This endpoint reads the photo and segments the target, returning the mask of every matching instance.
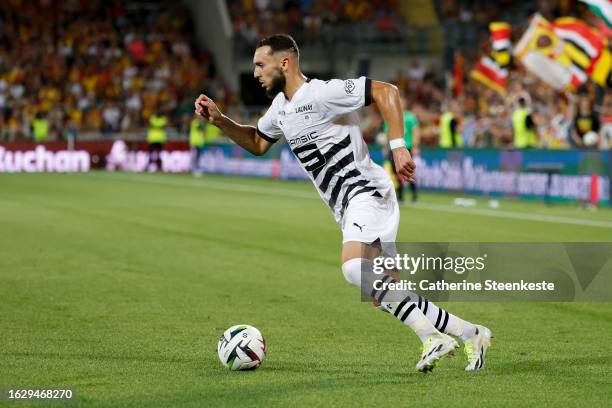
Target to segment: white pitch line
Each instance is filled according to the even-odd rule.
[[[475,215],[513,219],[544,222],[588,226],[608,228],[612,228],[612,222],[601,221],[597,220],[587,220],[567,217],[538,214],[533,214],[520,212],[499,210],[494,210],[474,208],[465,208],[454,206],[441,204],[427,203],[418,203],[413,207],[436,211],[443,211],[451,213],[457,213]]]
[[[87,173],[88,175],[95,174],[97,177],[118,180],[145,182],[156,184],[160,184],[193,187],[203,187],[211,189],[234,192],[242,192],[299,198],[314,199],[318,200],[321,198],[312,193],[293,191],[285,189],[272,187],[263,187],[254,185],[236,184],[235,182],[225,183],[207,180],[205,178],[188,180],[189,179],[174,179],[167,177],[145,174],[140,175],[137,173]]]
[[[237,184],[233,181],[229,183],[224,183],[202,179],[187,180],[183,179],[174,179],[152,175],[145,175],[118,173],[89,173],[101,178],[152,183],[178,186],[199,187],[232,192],[243,192],[296,198],[315,199],[319,201],[320,197],[315,194],[273,187],[265,187],[254,185]],[[440,211],[444,212],[521,220],[605,228],[612,228],[612,222],[596,220],[589,220],[558,216],[510,211],[459,207],[451,205],[428,203],[419,203],[409,208],[419,210]]]

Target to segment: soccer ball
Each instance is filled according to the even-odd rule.
[[[593,131],[588,131],[583,137],[583,141],[586,146],[591,147],[595,146],[599,141],[599,137],[597,133]]]
[[[260,331],[256,328],[249,325],[242,324],[233,326],[226,330],[220,338],[217,348],[218,355],[221,363],[231,370],[250,370],[255,369],[260,366],[265,357],[266,349],[266,343]]]

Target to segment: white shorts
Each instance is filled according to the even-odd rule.
[[[392,256],[396,254],[395,245],[400,217],[398,204],[393,191],[386,199],[374,197],[366,194],[358,195],[351,200],[344,214],[341,225],[343,236],[343,243],[351,241],[356,241],[371,244],[379,240],[383,246],[383,251]]]

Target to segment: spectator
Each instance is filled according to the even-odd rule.
[[[588,96],[580,96],[578,112],[574,120],[574,126],[572,134],[572,139],[575,145],[580,148],[590,147],[585,142],[584,138],[587,133],[592,132],[598,133],[600,129],[600,124],[598,116],[592,109]]]
[[[514,147],[520,149],[530,147],[536,147],[538,143],[537,136],[537,128],[534,120],[534,116],[527,107],[528,101],[521,95],[517,100],[516,107],[512,115],[512,119],[514,142]]]
[[[123,0],[112,0],[24,2],[19,0],[4,0],[0,5],[0,122],[4,123],[5,133],[11,140],[21,136],[23,126],[28,127],[40,111],[48,112],[49,134],[62,135],[67,125],[75,132],[89,131],[98,132],[134,131],[147,126],[151,104],[161,100],[169,107],[189,106],[194,95],[216,82],[211,60],[201,56],[197,57],[190,44],[191,33],[186,11],[170,3],[152,3],[143,8],[137,1],[125,8]],[[177,126],[181,120],[177,108],[169,117],[169,125]],[[144,104],[147,95],[149,105]]]
[[[460,126],[462,114],[461,113],[461,108],[457,100],[452,100],[447,111],[442,114],[440,120],[439,146],[443,148],[456,148],[463,147],[463,139]]]
[[[571,137],[573,123],[573,119],[575,115],[575,96],[572,94],[567,94],[565,99],[561,99],[559,102],[555,101],[551,101],[548,105],[548,110],[550,118],[550,126],[547,133],[547,137],[544,141],[544,146],[553,149],[561,149],[569,147],[569,140]]]

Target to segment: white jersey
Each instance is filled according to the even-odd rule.
[[[371,80],[365,77],[355,79],[322,81],[314,79],[306,81],[294,95],[291,101],[287,100],[282,92],[277,95],[265,115],[258,120],[257,129],[258,135],[271,142],[275,142],[284,135],[291,149],[313,182],[321,197],[331,209],[337,222],[341,223],[345,211],[350,200],[357,195],[366,194],[382,199],[389,199],[393,190],[393,185],[389,176],[383,169],[372,161],[359,128],[359,119],[355,111],[371,103]]]

